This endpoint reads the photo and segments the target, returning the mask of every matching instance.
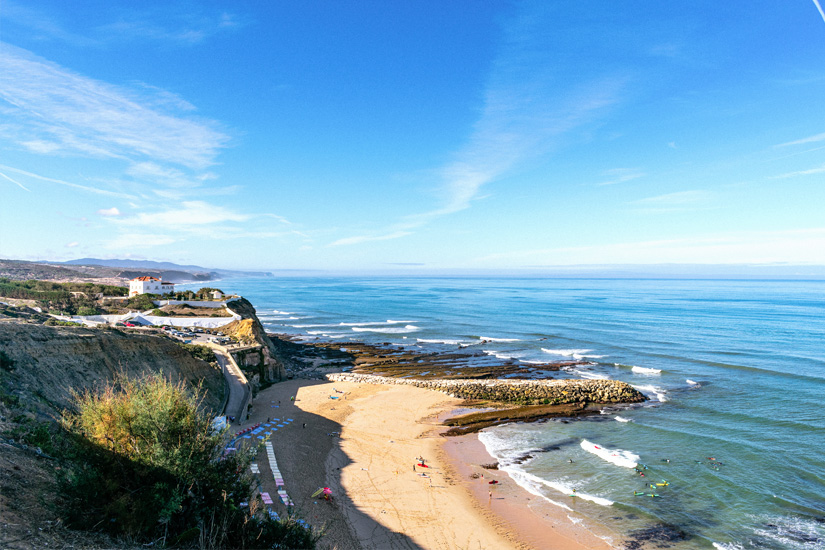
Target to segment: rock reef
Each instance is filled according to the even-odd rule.
[[[335,381],[377,384],[403,384],[440,391],[451,396],[465,399],[484,400],[524,404],[555,404],[592,403],[607,404],[644,402],[647,398],[640,392],[625,382],[599,379],[593,380],[502,380],[498,379],[470,380],[455,379],[445,380],[398,378],[352,373],[333,373],[325,375],[328,380]]]

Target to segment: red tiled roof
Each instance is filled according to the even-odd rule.
[[[160,279],[150,276],[142,276],[132,279],[132,281],[160,281]]]

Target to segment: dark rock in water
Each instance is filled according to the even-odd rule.
[[[515,464],[521,464],[534,458],[534,455],[530,453],[535,451],[530,451],[514,459],[513,462]]]
[[[499,464],[498,462],[494,462],[496,463],[483,464],[480,466],[484,469],[491,470],[498,470]]]
[[[645,548],[670,548],[672,543],[688,540],[691,536],[680,529],[671,525],[662,524],[642,529],[632,531],[624,544],[624,550],[639,550]]]

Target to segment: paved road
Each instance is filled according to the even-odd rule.
[[[226,415],[235,417],[236,423],[240,424],[244,422],[246,417],[246,407],[250,392],[248,383],[244,375],[229,357],[228,353],[221,349],[217,346],[211,345],[213,351],[229,386],[229,397],[225,412]]]

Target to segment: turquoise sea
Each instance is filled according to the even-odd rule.
[[[223,290],[241,293],[255,305],[268,331],[339,341],[387,342],[422,350],[455,350],[460,344],[477,356],[474,361],[517,361],[529,364],[573,358],[587,359],[590,364],[552,375],[559,377],[605,377],[627,381],[652,398],[647,404],[577,421],[505,425],[485,430],[479,438],[516,481],[551,505],[563,508],[570,521],[592,527],[600,523],[629,536],[642,548],[825,549],[825,281],[752,281],[469,278],[326,278],[237,279],[217,283]]]

